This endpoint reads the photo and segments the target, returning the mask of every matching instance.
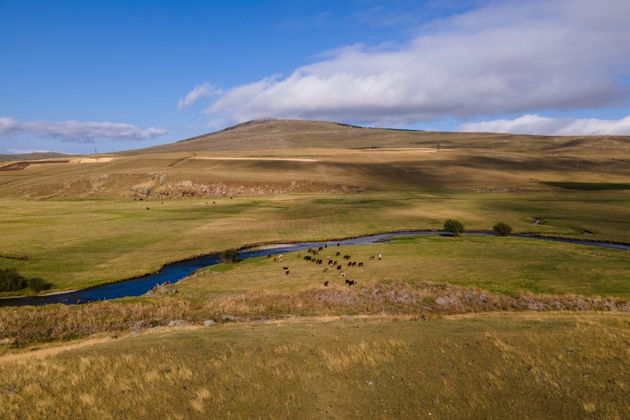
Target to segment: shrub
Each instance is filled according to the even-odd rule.
[[[236,262],[237,259],[239,255],[238,251],[234,249],[228,249],[226,250],[225,250],[220,253],[220,257],[223,262],[230,263]]]
[[[493,231],[497,233],[501,236],[505,236],[510,234],[512,231],[512,227],[506,223],[500,222],[493,226]]]
[[[26,287],[26,279],[19,274],[15,268],[0,268],[0,291],[15,291],[23,289]]]
[[[34,292],[38,292],[52,288],[52,284],[45,281],[39,278],[26,278],[19,274],[15,268],[0,268],[0,292],[15,291],[24,289],[28,287]]]
[[[52,284],[45,281],[40,278],[30,278],[26,280],[26,284],[32,291],[37,292],[41,292],[41,291],[50,289],[52,286]]]
[[[462,223],[456,220],[452,219],[448,219],[444,224],[444,230],[451,233],[455,236],[457,236],[464,231],[464,227]]]

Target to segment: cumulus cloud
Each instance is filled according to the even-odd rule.
[[[181,110],[193,104],[201,99],[208,98],[218,95],[222,93],[222,91],[213,87],[210,83],[206,82],[196,86],[182,98],[178,101],[178,109]]]
[[[57,138],[64,141],[75,142],[93,142],[95,138],[100,138],[108,140],[145,140],[154,138],[167,133],[167,130],[153,127],[142,129],[134,125],[125,123],[67,121],[60,122],[44,121],[21,122],[9,117],[2,117],[0,120],[0,136],[4,136],[28,133],[45,137]]]
[[[458,128],[462,131],[471,132],[492,132],[522,134],[559,135],[630,135],[630,116],[625,117],[617,120],[589,119],[554,118],[545,117],[534,114],[529,114],[513,119],[503,119],[473,123],[463,124]]]
[[[630,72],[630,3],[626,0],[533,0],[529,1],[489,2],[481,8],[422,27],[419,35],[404,47],[375,49],[363,46],[344,47],[318,62],[297,69],[286,77],[271,76],[255,82],[235,87],[219,95],[206,111],[213,119],[225,118],[235,122],[268,117],[319,119],[379,124],[409,124],[449,117],[465,119],[501,114],[530,112],[542,109],[573,109],[623,103],[628,97],[629,91],[621,87],[618,80]],[[180,103],[184,104],[202,97],[193,90]]]

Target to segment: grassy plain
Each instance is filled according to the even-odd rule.
[[[69,418],[154,418],[157,413],[163,418],[588,418],[628,418],[630,409],[627,397],[630,371],[628,345],[630,338],[628,314],[506,313],[450,317],[426,322],[403,319],[299,319],[272,323],[223,325],[206,328],[170,328],[119,338],[98,337],[61,346],[49,346],[23,353],[0,356],[0,417]]]
[[[514,231],[603,240],[630,241],[630,195],[623,192],[581,192],[549,193],[449,193],[413,191],[351,194],[288,194],[254,197],[216,198],[212,199],[198,198],[171,200],[40,200],[6,199],[0,201],[2,240],[0,244],[0,261],[4,266],[15,267],[26,276],[42,278],[53,283],[56,290],[80,288],[127,278],[157,270],[162,264],[196,255],[258,242],[327,239],[406,229],[440,229],[445,218],[457,218],[469,229],[488,229],[499,220],[514,226]],[[538,242],[533,245],[543,250],[554,245]],[[542,218],[543,224],[532,225],[535,217]]]
[[[417,285],[427,282],[451,284],[482,289],[513,296],[526,292],[558,295],[573,294],[588,296],[612,296],[630,298],[630,268],[627,251],[553,242],[545,243],[530,239],[488,237],[467,235],[457,238],[425,235],[398,239],[391,243],[372,245],[331,248],[322,251],[319,258],[324,258],[324,265],[318,265],[302,259],[303,252],[285,254],[281,263],[265,257],[246,260],[236,264],[224,264],[203,270],[177,284],[176,288],[186,295],[203,299],[212,299],[218,295],[251,292],[294,292],[321,285],[326,280],[332,285],[344,286],[345,279],[354,279],[359,286],[402,283]],[[364,267],[347,267],[347,262],[334,255],[336,251],[352,256],[352,261],[364,262]],[[339,260],[342,271],[326,264],[326,256]],[[369,256],[384,255],[384,260],[369,260]],[[290,275],[285,274],[284,266],[289,266]]]

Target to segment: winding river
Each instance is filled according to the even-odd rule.
[[[40,296],[31,296],[0,299],[0,307],[33,305],[37,306],[53,304],[76,304],[134,296],[140,296],[154,288],[158,284],[167,283],[174,283],[190,275],[196,270],[221,263],[220,257],[215,253],[165,265],[159,272],[133,279],[76,291]],[[343,240],[312,242],[299,242],[288,245],[265,249],[257,247],[247,248],[240,250],[240,260],[263,256],[281,254],[294,251],[327,246],[332,248],[338,244],[342,246],[364,245],[378,243],[402,236],[423,235],[437,235],[445,233],[437,231],[402,231],[357,237]],[[547,237],[524,234],[516,234],[509,236],[529,239],[561,242],[626,250],[630,250],[630,245],[571,239]],[[496,235],[488,232],[468,232],[464,235]]]

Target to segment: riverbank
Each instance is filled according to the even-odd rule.
[[[0,306],[25,305],[40,305],[61,303],[68,304],[86,303],[92,301],[142,295],[158,284],[167,283],[174,283],[202,268],[220,263],[219,256],[215,253],[163,265],[158,272],[147,275],[71,292],[60,292],[46,295],[22,297],[10,297],[0,301]],[[345,238],[340,238],[323,241],[288,243],[274,243],[270,242],[245,246],[238,249],[242,252],[241,259],[250,258],[300,250],[312,247],[337,246],[337,244],[344,246],[365,245],[389,240],[403,236],[424,235],[443,235],[444,231],[426,230],[402,230],[402,231],[383,233]],[[626,250],[630,249],[630,245],[544,236],[525,234],[513,234],[506,237],[542,240],[592,246],[598,246]],[[465,235],[476,235],[499,236],[494,233],[487,231],[467,231]]]

